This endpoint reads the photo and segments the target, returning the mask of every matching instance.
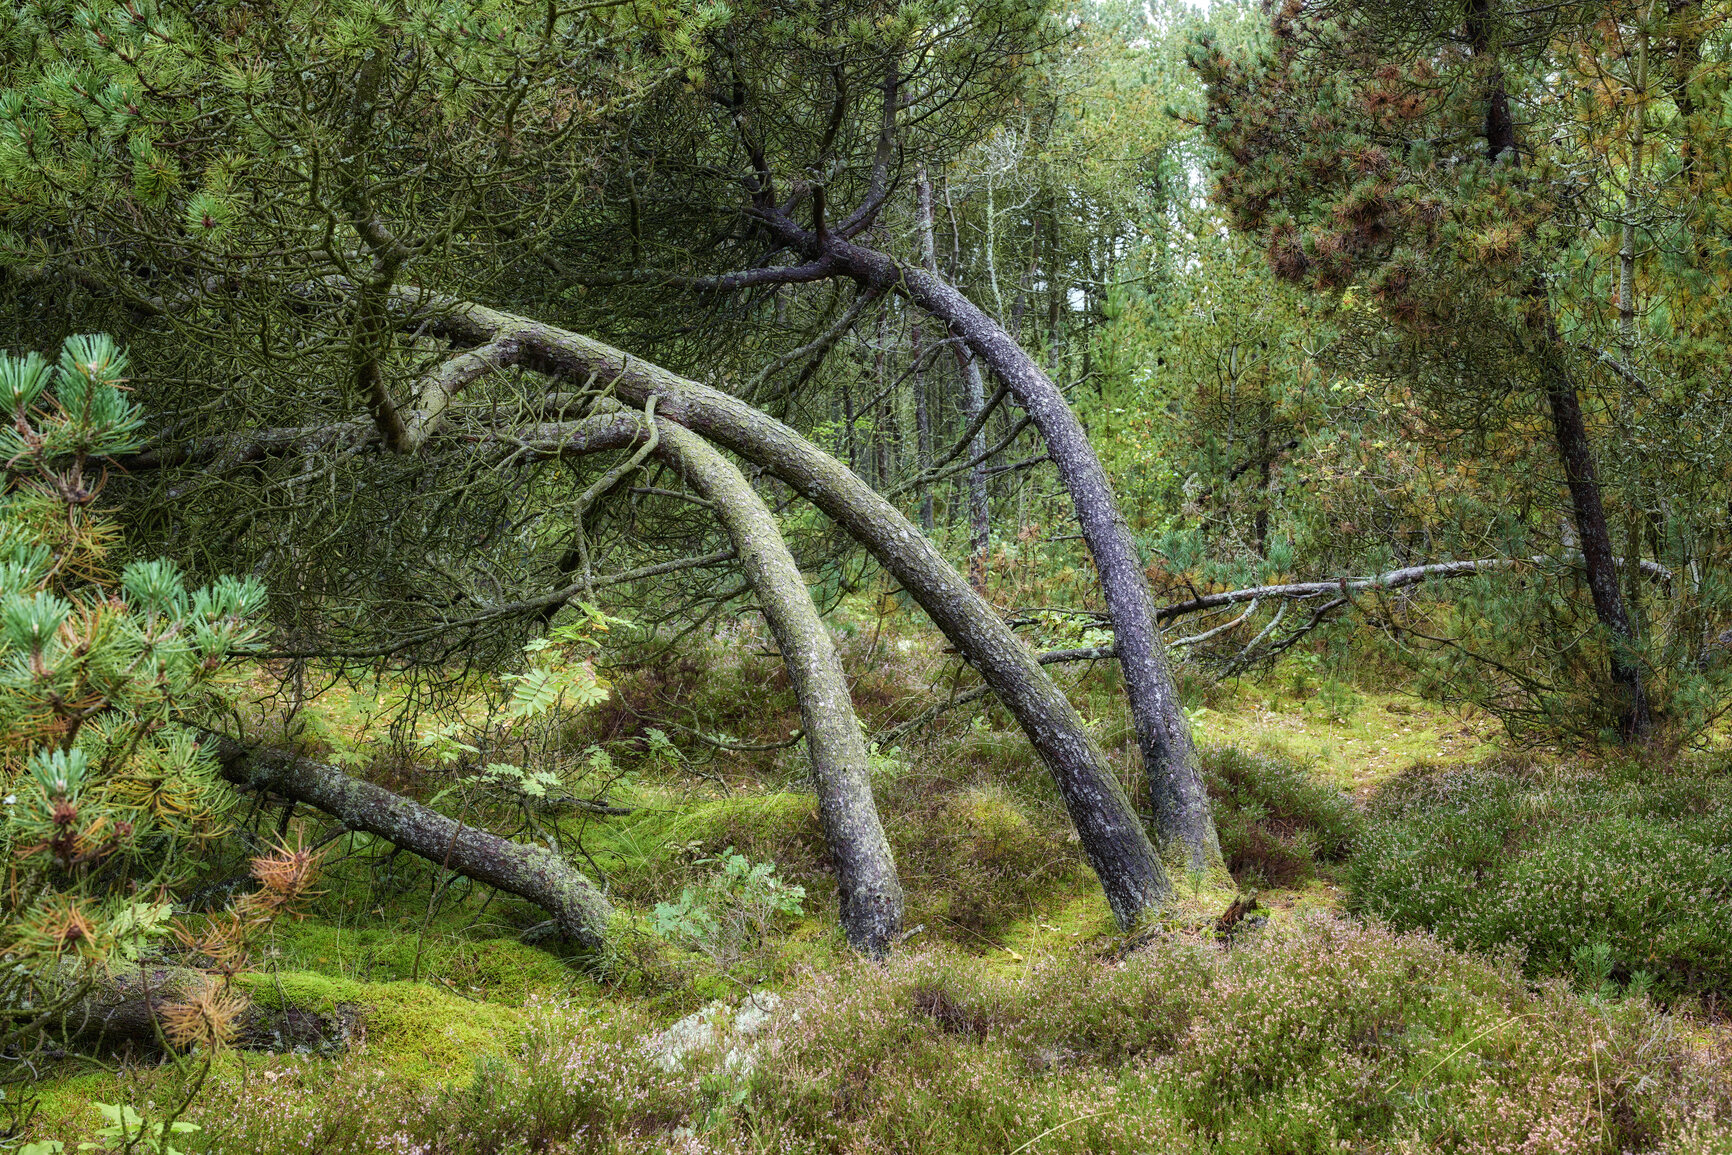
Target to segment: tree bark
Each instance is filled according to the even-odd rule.
[[[890,848],[872,797],[868,756],[839,656],[772,513],[741,472],[702,438],[673,422],[658,418],[658,454],[683,473],[710,502],[728,534],[778,644],[799,702],[823,826],[837,876],[841,922],[851,947],[872,958],[885,957],[899,934],[903,911],[903,894]]]
[[[1550,366],[1546,381],[1546,394],[1558,452],[1563,465],[1587,580],[1599,622],[1609,635],[1611,679],[1622,695],[1619,726],[1621,736],[1627,740],[1646,736],[1651,731],[1652,717],[1618,574],[1618,565],[1605,514],[1595,464],[1575,385],[1561,364]]]
[[[924,370],[920,328],[917,323],[912,329],[913,381],[916,435],[916,472],[922,476],[932,467],[932,437]],[[934,530],[933,501],[930,483],[923,481],[919,487],[919,519],[922,530],[929,535]]]
[[[78,975],[90,989],[44,1026],[46,1037],[85,1048],[106,1048],[132,1044],[154,1052],[159,1046],[160,1010],[191,995],[211,979],[204,972],[182,967],[153,965],[105,974]],[[328,1051],[343,1047],[357,1029],[364,1008],[336,1007],[327,1013],[290,1004],[266,1007],[255,1002],[240,1014],[236,1044],[251,1049],[287,1051],[301,1049]],[[63,997],[75,994],[79,986],[69,978]]]
[[[991,523],[985,461],[978,461],[968,472],[968,487],[970,518],[970,551],[969,578],[975,589],[983,595],[986,591],[986,569],[990,543]],[[956,354],[960,370],[965,382],[964,415],[971,424],[978,418],[985,404],[985,388],[979,364],[973,354],[958,347]],[[978,458],[986,451],[984,426],[971,440],[968,451],[971,458]]]
[[[1552,348],[1550,363],[1542,367],[1546,397],[1559,456],[1563,465],[1585,569],[1598,620],[1609,635],[1611,680],[1624,696],[1618,728],[1626,740],[1648,734],[1652,721],[1630,623],[1619,584],[1616,557],[1606,520],[1596,469],[1575,385],[1569,374],[1554,320],[1547,311],[1544,328]],[[1515,120],[1511,114],[1505,80],[1495,41],[1498,0],[1470,0],[1466,14],[1466,32],[1474,58],[1483,60],[1486,111],[1483,128],[1489,159],[1494,162],[1519,163]],[[1633,287],[1620,288],[1620,307],[1633,305]],[[1544,288],[1537,281],[1532,291],[1536,300],[1544,301]]]
[[[1505,152],[1510,153],[1513,162],[1517,156],[1516,126],[1510,107],[1504,71],[1497,55],[1498,46],[1495,41],[1498,13],[1495,0],[1470,0],[1465,14],[1467,38],[1474,57],[1483,61],[1483,98],[1485,106],[1482,131],[1486,144],[1488,159],[1495,163],[1503,159]]]
[[[1112,622],[1145,768],[1156,830],[1163,852],[1183,857],[1191,869],[1219,873],[1224,865],[1188,722],[1182,711],[1155,620],[1154,605],[1140,557],[1116,503],[1109,480],[1082,426],[1058,387],[1002,327],[958,290],[928,270],[907,265],[883,253],[832,237],[826,240],[823,251],[843,273],[868,286],[901,292],[919,307],[944,321],[999,377],[1035,423],[1075,507],[1082,533],[1094,559]]]
[[[550,913],[564,935],[592,950],[603,945],[611,908],[604,896],[580,873],[546,847],[514,842],[452,819],[422,804],[346,774],[339,769],[279,750],[247,746],[212,734],[214,754],[225,778],[238,787],[266,791],[305,803],[334,816],[352,830],[373,834],[436,864],[532,902]]]
[[[791,429],[735,397],[684,378],[587,337],[482,306],[404,290],[398,303],[432,330],[467,345],[483,344],[508,331],[521,342],[523,366],[569,381],[609,380],[615,397],[626,404],[641,405],[652,395],[658,398],[657,413],[763,467],[812,502],[867,549],[899,581],[1011,711],[1054,776],[1087,856],[1122,926],[1162,907],[1172,892],[1169,878],[1137,815],[1074,708],[992,607],[985,603],[902,513],[851,471]],[[552,425],[544,435],[557,438],[577,431]],[[524,442],[537,439],[534,429],[514,433]]]

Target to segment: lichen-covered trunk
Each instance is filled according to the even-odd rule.
[[[1156,830],[1165,851],[1182,855],[1193,870],[1220,872],[1223,862],[1194,743],[1178,698],[1156,623],[1154,603],[1138,552],[1117,506],[1109,480],[1081,424],[1058,387],[1005,329],[946,281],[927,270],[909,266],[875,250],[832,240],[825,250],[862,283],[897,288],[920,307],[946,323],[1009,389],[1037,427],[1075,508],[1082,534],[1094,559],[1110,615],[1147,777]]]
[[[280,750],[248,746],[213,735],[209,739],[224,777],[236,786],[273,793],[317,808],[335,817],[350,830],[370,833],[447,869],[520,897],[546,910],[567,937],[592,950],[603,945],[611,909],[605,897],[578,871],[547,847],[514,842],[448,817],[416,801],[351,776],[333,767]]]
[[[884,565],[981,676],[1015,718],[1055,778],[1088,860],[1095,870],[1117,918],[1124,926],[1163,906],[1172,892],[1167,873],[1136,813],[1074,708],[1007,625],[900,511],[845,466],[788,427],[733,396],[682,377],[582,335],[466,302],[441,302],[422,294],[411,300],[431,328],[465,343],[482,343],[509,329],[522,342],[524,366],[568,380],[606,380],[620,402],[642,406],[652,394],[658,398],[657,412],[771,472],[817,506]],[[533,430],[519,430],[522,440],[534,440]]]
[[[892,854],[872,796],[867,750],[851,700],[849,686],[838,655],[772,513],[739,470],[699,436],[671,421],[659,418],[658,455],[682,473],[712,505],[728,535],[779,646],[800,707],[822,823],[837,875],[841,922],[850,945],[868,957],[883,957],[895,942],[902,922],[903,896]]]

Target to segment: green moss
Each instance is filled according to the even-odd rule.
[[[1080,946],[1103,947],[1119,937],[1118,927],[1106,898],[1092,878],[1077,874],[1070,879],[1071,893],[1054,892],[1031,913],[1010,923],[1003,932],[999,949],[986,953],[984,961],[991,970],[1008,975],[1024,975],[1052,959],[1072,955]]]
[[[30,1093],[36,1100],[36,1111],[27,1133],[32,1138],[61,1140],[71,1147],[75,1141],[102,1125],[102,1120],[93,1103],[122,1101],[128,1095],[119,1077],[106,1071],[95,1071],[49,1079],[31,1088]]]
[[[576,975],[570,964],[548,951],[521,943],[514,937],[476,938],[461,932],[460,925],[473,921],[473,911],[463,910],[455,923],[441,918],[422,939],[419,924],[409,917],[390,927],[359,929],[309,919],[278,933],[277,944],[283,964],[290,969],[324,973],[344,978],[376,983],[406,980],[416,976],[455,988],[464,994],[515,1007],[537,992],[570,988]]]
[[[293,971],[249,977],[245,985],[256,1002],[269,1008],[300,1007],[328,1014],[344,1007],[359,1013],[365,1059],[412,1083],[465,1083],[473,1076],[476,1056],[500,1050],[523,1023],[523,1015],[513,1008],[461,998],[429,984],[398,981],[380,983],[356,981],[312,972]]]
[[[781,791],[683,803],[678,811],[649,803],[631,816],[588,829],[583,844],[609,878],[615,894],[628,901],[649,902],[666,898],[705,869],[698,861],[716,855],[731,845],[754,861],[775,861],[782,876],[812,888],[825,882],[822,871],[828,856],[818,819],[815,795]]]

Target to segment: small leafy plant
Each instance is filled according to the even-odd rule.
[[[779,918],[803,914],[805,889],[777,878],[775,862],[753,863],[731,846],[715,859],[699,859],[699,865],[712,865],[717,868],[707,880],[696,886],[684,886],[677,901],[658,903],[651,914],[651,926],[655,934],[671,944],[703,954],[724,971],[736,964],[746,952],[760,945]]]

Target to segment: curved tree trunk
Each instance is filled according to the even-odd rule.
[[[1058,387],[1003,327],[942,278],[869,248],[831,238],[823,249],[850,275],[867,284],[902,291],[919,307],[946,322],[1007,386],[1038,428],[1075,508],[1084,539],[1093,555],[1112,622],[1145,769],[1157,834],[1165,851],[1182,853],[1193,870],[1220,871],[1224,866],[1190,728],[1179,703],[1156,623],[1154,603],[1138,552],[1117,506],[1110,482],[1081,424]]]
[[[887,955],[901,927],[904,894],[872,795],[867,750],[852,704],[848,683],[831,638],[812,601],[807,586],[771,512],[738,469],[700,437],[670,420],[658,419],[657,454],[681,472],[713,506],[728,535],[779,646],[799,702],[823,826],[836,871],[843,927],[851,947],[873,958]]]
[[[331,814],[351,830],[373,834],[438,865],[523,898],[549,912],[565,936],[592,950],[603,945],[611,908],[604,896],[582,875],[549,848],[515,842],[454,820],[420,803],[351,776],[338,769],[279,750],[251,747],[214,735],[214,754],[225,778],[237,786],[281,795]]]
[[[395,289],[392,308],[401,321],[470,349],[508,350],[474,374],[515,364],[568,382],[607,381],[611,397],[638,407],[657,397],[660,414],[764,468],[808,499],[866,548],[900,582],[1013,715],[1054,777],[1087,857],[1119,922],[1123,927],[1162,907],[1173,892],[1167,872],[1137,814],[1075,709],[1008,626],[897,508],[836,460],[791,429],[732,395],[701,385],[593,339],[527,318],[418,289]],[[354,423],[308,429],[251,431],[185,446],[160,447],[126,460],[133,469],[184,465],[216,455],[248,460],[273,453],[317,452],[339,442],[354,447],[381,440],[380,432]],[[583,453],[635,443],[643,435],[640,415],[619,411],[578,422],[508,430],[516,454],[531,446],[543,454]],[[473,376],[454,374],[449,386],[437,371],[408,419],[425,440],[435,435],[448,398]]]
[[[432,329],[467,345],[485,344],[507,335],[521,347],[521,365],[567,380],[610,381],[613,396],[635,406],[657,397],[659,413],[771,472],[817,506],[860,543],[902,584],[1013,714],[1056,779],[1086,855],[1121,926],[1163,906],[1172,893],[1168,876],[1138,817],[1074,708],[1014,633],[899,510],[835,459],[786,426],[733,396],[692,381],[582,335],[469,303],[406,290],[399,301]],[[594,424],[514,432],[523,441],[547,440],[547,452],[557,452],[556,438],[593,438]]]

